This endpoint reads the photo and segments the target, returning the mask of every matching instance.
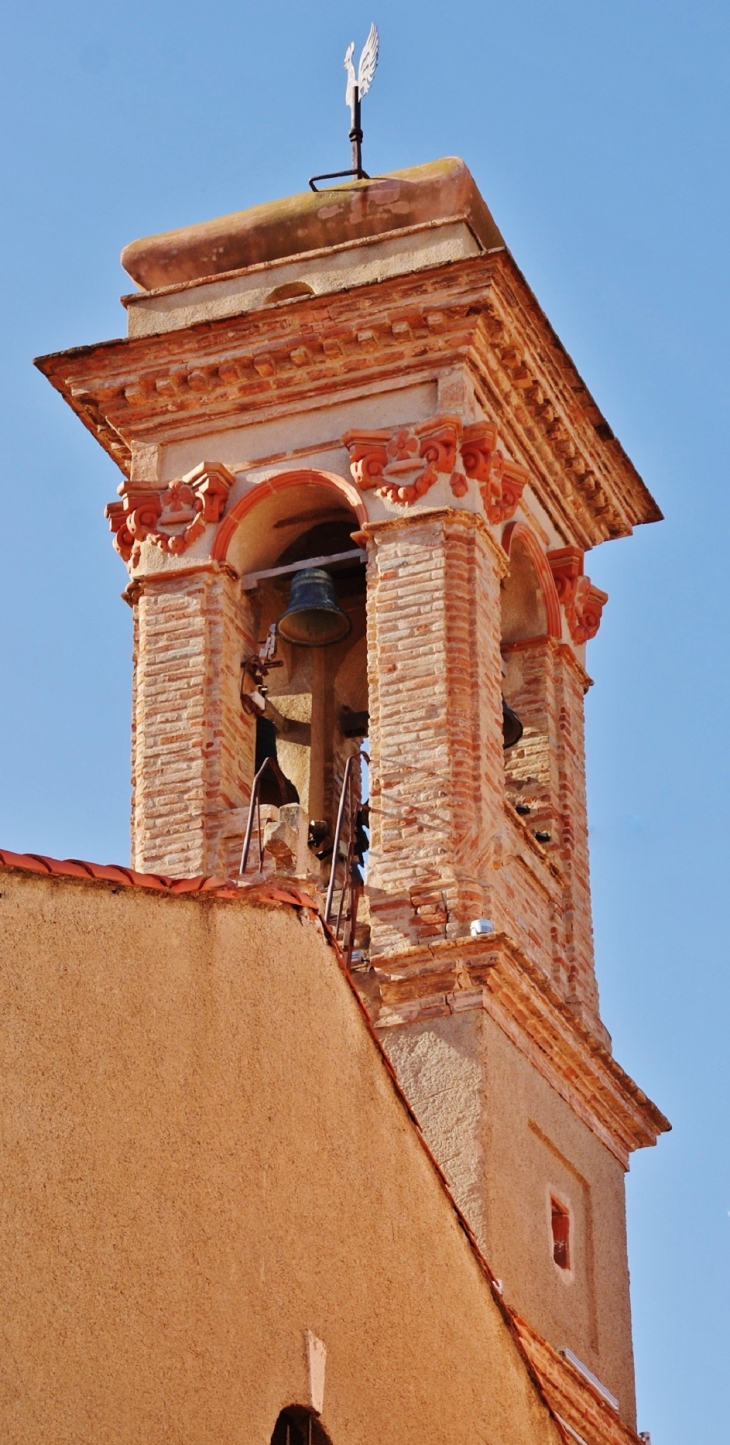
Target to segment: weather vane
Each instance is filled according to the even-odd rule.
[[[350,109],[351,121],[349,136],[352,148],[352,168],[310,178],[309,185],[315,192],[318,188],[315,182],[353,175],[358,180],[370,178],[362,167],[362,148],[363,132],[361,126],[361,99],[370,89],[377,65],[379,48],[379,33],[376,25],[372,22],[368,36],[360,56],[357,75],[353,63],[354,41],[349,45],[344,58],[344,67],[347,74],[346,103]]]

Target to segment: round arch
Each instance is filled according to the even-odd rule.
[[[241,523],[257,509],[271,499],[291,490],[311,487],[321,492],[328,492],[340,502],[353,510],[361,526],[367,521],[367,513],[361,496],[353,483],[336,474],[308,468],[301,468],[277,473],[256,485],[234,505],[219,525],[212,551],[212,557],[219,562],[226,562],[231,543]]]
[[[502,547],[509,558],[515,544],[523,549],[533,566],[542,595],[545,608],[548,635],[559,640],[562,634],[562,619],[559,599],[550,567],[544,552],[536,536],[524,522],[511,522],[505,528],[502,538]]]

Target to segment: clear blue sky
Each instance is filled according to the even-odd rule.
[[[304,189],[309,174],[349,164],[342,55],[351,37],[361,45],[372,17],[381,25],[381,65],[365,107],[365,164],[374,174],[454,153],[466,159],[519,263],[600,404],[666,514],[666,521],[592,553],[588,570],[611,597],[587,664],[596,683],[587,704],[592,858],[598,962],[604,1012],[619,1060],[673,1119],[674,1134],[636,1158],[627,1184],[641,1429],[651,1429],[653,1445],[728,1445],[730,1186],[727,914],[730,811],[727,565],[729,8],[703,0],[528,0],[509,6],[466,0],[390,0],[379,12],[357,3],[129,0],[123,5],[26,0],[3,13],[1,304],[3,691],[0,844],[17,849],[124,862],[128,857],[130,611],[118,598],[126,579],[102,516],[119,480],[113,466],[30,363],[32,355],[122,334],[120,249],[128,240]]]

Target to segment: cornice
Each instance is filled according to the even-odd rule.
[[[363,993],[369,997],[374,1024],[381,1029],[401,1026],[421,1019],[482,1007],[560,1095],[627,1169],[630,1152],[656,1143],[658,1135],[671,1127],[660,1111],[573,1014],[545,974],[519,948],[507,934],[494,934],[476,938],[436,941],[428,947],[407,950],[378,961],[362,979]]]
[[[366,394],[378,381],[405,377],[415,384],[461,362],[471,368],[519,462],[529,467],[535,488],[564,536],[585,548],[661,515],[613,435],[508,254],[500,252],[299,302],[296,308],[267,308],[154,336],[111,342],[39,358],[37,365],[125,472],[129,472],[132,441],[184,435],[190,429],[261,414],[272,407],[291,407],[318,396],[334,399],[344,386],[351,391],[355,366],[359,390]]]
[[[558,639],[545,634],[534,638],[522,639],[502,644],[501,649],[503,654],[531,650],[540,647],[563,660],[570,666],[579,682],[583,692],[586,693],[595,683],[568,644]]]
[[[616,521],[625,518],[631,525],[660,519],[662,515],[581,378],[573,362],[508,251],[494,259],[500,278],[490,289],[484,320],[484,335],[488,340],[492,362],[496,355],[510,381],[509,412],[526,445],[536,446],[550,467],[560,489],[569,488],[582,495],[595,516],[605,515],[610,530],[612,512]]]
[[[236,583],[240,581],[240,575],[230,564],[211,558],[183,566],[164,566],[146,573],[135,575],[121,594],[122,599],[133,609],[140,597],[149,587],[162,586],[178,583],[193,576],[198,576],[222,579]]]
[[[508,568],[507,558],[500,544],[482,515],[462,508],[434,507],[406,513],[400,516],[377,519],[364,523],[357,534],[353,533],[353,537],[362,538],[365,543],[374,542],[382,535],[413,528],[430,523],[443,522],[479,532],[489,551],[499,577],[506,575]]]
[[[561,1423],[566,1423],[586,1445],[641,1445],[641,1439],[611,1406],[571,1364],[514,1310],[510,1311],[519,1339],[538,1378],[550,1405]]]

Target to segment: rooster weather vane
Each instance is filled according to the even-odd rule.
[[[344,67],[347,74],[346,101],[351,113],[351,124],[349,135],[352,148],[352,167],[346,170],[311,177],[309,183],[312,190],[317,191],[316,182],[343,177],[354,176],[357,180],[370,179],[362,167],[362,148],[363,132],[361,126],[361,99],[370,89],[378,61],[379,45],[379,34],[376,24],[372,23],[360,57],[357,74],[353,63],[354,41],[348,46],[344,60]]]

